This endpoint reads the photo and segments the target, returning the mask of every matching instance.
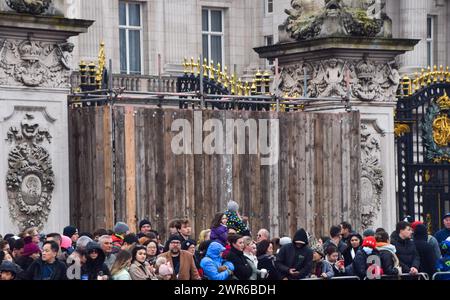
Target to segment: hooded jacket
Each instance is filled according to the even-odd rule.
[[[363,249],[359,249],[361,250],[358,250],[351,266],[352,266],[352,272],[353,274],[361,279],[363,279],[367,277],[367,271],[370,265],[369,263],[368,265],[368,258],[373,255],[375,256],[379,256],[379,253],[377,249],[373,250],[372,254],[368,255]]]
[[[421,224],[422,225],[417,225],[414,234],[414,242],[418,253],[420,258],[420,263],[419,272],[423,272],[427,273],[431,277],[436,271],[436,264],[438,260],[438,257],[436,257],[435,252],[432,246],[428,242],[428,235],[426,226]]]
[[[224,246],[226,245],[227,241],[227,236],[228,228],[225,226],[221,224],[220,226],[213,228],[211,228],[210,238],[213,242],[214,241],[218,242]]]
[[[97,280],[97,275],[101,272],[109,278],[111,277],[110,271],[105,263],[105,254],[101,248],[100,245],[94,242],[89,242],[86,248],[86,262],[81,269],[81,273],[82,277],[88,274],[88,280]],[[95,249],[97,251],[98,255],[96,259],[94,260],[89,256],[89,252]]]
[[[305,229],[300,229],[294,234],[293,242],[282,247],[277,255],[276,266],[282,277],[284,278],[286,277],[291,280],[295,280],[307,278],[309,276],[312,269],[313,251],[309,248],[308,243],[308,238]],[[300,274],[295,276],[289,274],[289,269],[295,269]],[[301,241],[305,243],[302,248],[298,248],[295,244],[296,241]]]
[[[398,257],[396,255],[396,250],[395,246],[392,245],[387,243],[377,243],[377,248],[376,248],[379,253],[380,258],[381,262],[381,266],[385,275],[389,275],[394,276],[399,275],[399,266],[400,266]]]
[[[420,267],[420,257],[417,251],[415,244],[412,240],[408,239],[401,239],[399,236],[398,239],[392,242],[392,244],[397,250],[396,254],[399,259],[401,268],[402,268],[402,273],[409,273],[411,268],[415,267],[418,271]]]
[[[226,266],[230,271],[234,271],[234,265],[230,262],[224,260],[220,255],[225,249],[220,243],[216,242],[212,242],[208,248],[207,252],[205,257],[201,260],[200,265],[203,270],[204,275],[207,279],[212,280],[225,280],[229,278],[229,273],[227,270],[219,272],[218,268],[222,266]]]

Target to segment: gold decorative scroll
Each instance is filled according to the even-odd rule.
[[[446,115],[440,115],[434,120],[433,125],[433,136],[435,143],[439,146],[445,147],[446,146],[450,143],[450,118]]]

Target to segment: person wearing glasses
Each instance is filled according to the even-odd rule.
[[[64,263],[56,259],[59,251],[59,245],[54,241],[48,241],[44,243],[42,251],[42,257],[33,262],[28,269],[24,273],[22,278],[26,280],[67,280],[67,269]]]
[[[174,235],[169,238],[168,243],[169,247],[169,251],[163,253],[159,256],[164,257],[173,267],[173,271],[172,280],[200,280],[201,278],[195,265],[194,259],[192,254],[187,251],[181,250],[181,244],[184,239],[178,235]]]
[[[270,234],[268,230],[263,228],[264,229],[260,229],[257,234],[257,243],[258,243],[264,240],[269,241],[270,241]]]

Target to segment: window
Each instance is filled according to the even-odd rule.
[[[224,37],[223,22],[223,10],[211,9],[202,9],[202,47],[203,57],[207,59],[208,61],[211,60],[215,63],[221,63],[223,66],[223,47],[224,43],[223,41]]]
[[[142,23],[142,9],[141,4],[129,2],[119,1],[119,20],[120,42],[120,69],[122,74],[142,74],[142,30],[143,32]]]
[[[432,67],[434,63],[434,26],[435,20],[433,16],[428,16],[427,19],[427,64]]]
[[[273,45],[274,41],[273,43],[273,35],[269,35],[264,37],[265,41],[265,45],[268,46]],[[272,59],[267,59],[267,63],[269,67],[272,66],[273,66],[274,60]]]
[[[266,6],[265,4],[266,8],[266,14],[270,14],[273,13],[273,1],[275,0],[265,0]]]

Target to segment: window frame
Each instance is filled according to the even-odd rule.
[[[434,56],[435,44],[434,46],[435,41],[434,37],[435,33],[435,24],[436,16],[432,15],[427,15],[427,27],[426,25],[427,33],[426,39],[427,49],[427,63],[432,69],[435,63],[435,54]],[[429,38],[428,34],[429,30],[428,24],[429,26],[429,20],[431,20],[430,25],[431,36]],[[428,53],[428,48],[430,49]]]
[[[214,61],[215,64],[220,63],[222,67],[224,65],[225,49],[224,45],[225,39],[224,40],[225,32],[225,23],[224,21],[225,11],[223,8],[209,7],[202,7],[201,12],[202,24],[201,28],[202,42],[202,55],[203,53],[203,36],[207,34],[208,40],[208,58],[210,62],[212,60],[211,39],[212,36],[221,36],[221,62]],[[211,20],[211,11],[221,11],[221,32],[212,31]],[[205,9],[208,13],[208,31],[204,31],[203,26],[203,12]]]
[[[274,35],[265,35],[264,38],[264,45],[266,46],[270,46],[274,44]],[[273,58],[272,63],[270,59],[266,59],[266,67],[270,68],[274,66],[275,61]],[[268,43],[269,39],[270,38],[272,43],[270,44]]]
[[[128,1],[119,1],[119,16],[120,16],[120,3],[125,3],[125,21],[126,25],[120,25],[120,17],[119,18],[119,50],[120,48],[120,32],[122,29],[125,30],[125,40],[126,52],[127,64],[125,74],[122,69],[120,72],[121,74],[132,75],[143,75],[144,69],[144,56],[143,49],[144,51],[143,42],[143,28],[144,30],[143,21],[143,7],[142,3],[138,2]],[[130,55],[129,34],[129,30],[139,31],[140,49],[140,73],[134,72],[132,74],[130,67]],[[140,19],[140,26],[129,25],[129,4],[135,4],[139,5]]]
[[[274,0],[264,0],[265,4],[265,15],[273,15],[274,11]],[[273,10],[269,11],[269,3],[271,3],[272,9]]]

